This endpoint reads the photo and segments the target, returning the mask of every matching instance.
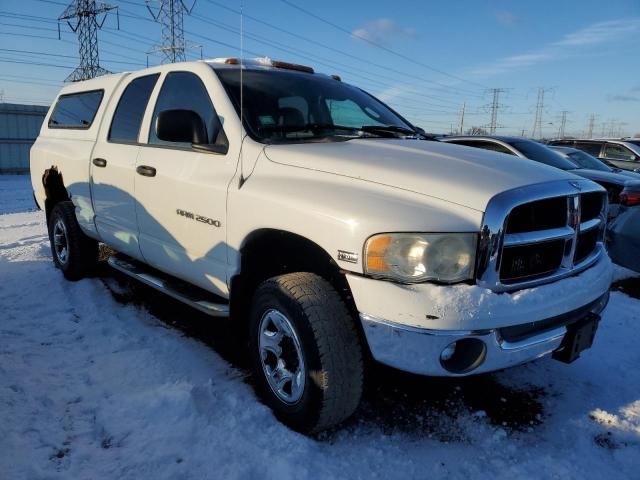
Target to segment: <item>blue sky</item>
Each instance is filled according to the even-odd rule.
[[[459,109],[466,102],[465,127],[486,125],[489,121],[490,88],[505,88],[498,117],[499,133],[531,133],[538,87],[545,87],[544,134],[553,136],[559,129],[561,111],[568,110],[566,132],[579,135],[586,130],[590,114],[596,115],[594,134],[640,133],[640,0],[579,1],[565,0],[528,2],[505,0],[443,2],[427,1],[350,1],[304,2],[300,0],[243,0],[246,56],[254,53],[313,66],[318,71],[340,74],[344,80],[362,87],[381,98],[427,131],[444,132],[457,127]],[[61,83],[77,63],[76,36],[66,27],[62,27],[62,40],[58,40],[56,19],[65,8],[65,0],[0,0],[0,92],[8,102],[50,103]],[[120,9],[120,31],[116,31],[116,16],[109,15],[99,36],[102,66],[112,71],[132,70],[159,63],[159,57],[147,54],[160,38],[160,26],[152,21],[143,0],[112,0]],[[204,57],[238,56],[240,0],[197,0],[191,17],[185,17],[186,40],[202,46]],[[189,58],[200,58],[199,47],[189,51]]]

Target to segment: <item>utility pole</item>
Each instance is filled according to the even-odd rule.
[[[189,7],[185,4],[183,0],[146,0],[146,5],[151,15],[156,22],[161,24],[162,34],[162,43],[150,53],[161,53],[163,57],[161,63],[172,63],[186,60],[186,56],[185,51],[187,47],[184,36],[184,14],[190,15],[195,5],[196,1]],[[151,5],[156,3],[159,5],[156,12],[152,9]]]
[[[542,127],[543,122],[542,120],[544,109],[544,99],[546,91],[547,92],[552,90],[548,88],[540,87],[538,89],[537,100],[536,104],[535,117],[531,138],[536,138],[536,133],[540,138],[543,136]]]
[[[58,21],[66,21],[70,29],[78,35],[80,64],[64,81],[72,82],[90,79],[110,72],[101,67],[99,63],[98,38],[98,31],[104,23],[108,12],[115,9],[117,14],[117,7],[94,0],[74,0],[58,18]],[[58,32],[60,38],[60,23],[58,23]],[[98,19],[102,14],[102,20]]]
[[[595,114],[591,114],[589,118],[588,128],[587,133],[587,137],[588,139],[593,138],[593,134],[595,123]]]
[[[508,90],[501,88],[494,88],[489,90],[492,95],[492,101],[489,106],[491,114],[490,124],[488,125],[490,135],[494,135],[498,126],[497,121],[497,117],[498,113],[502,106],[499,102],[500,93],[504,93]]]
[[[561,124],[559,128],[559,138],[561,139],[565,137],[565,132],[567,120],[567,114],[570,112],[565,110],[561,112]]]
[[[465,110],[466,106],[466,102],[464,102],[462,106],[461,111],[459,117],[459,127],[458,131],[459,135],[463,135],[464,122]]]

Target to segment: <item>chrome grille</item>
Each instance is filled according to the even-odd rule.
[[[588,180],[572,180],[533,185],[501,193],[491,200],[485,213],[478,255],[477,284],[496,291],[516,290],[551,281],[580,272],[596,261],[603,249],[602,240],[606,219],[607,202],[606,191]]]

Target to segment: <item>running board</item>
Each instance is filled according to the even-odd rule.
[[[113,268],[151,287],[208,315],[216,317],[229,317],[229,307],[228,303],[223,303],[223,299],[216,296],[202,289],[173,278],[146,265],[129,258],[124,258],[120,255],[108,257],[107,263]],[[215,303],[217,299],[221,303]]]

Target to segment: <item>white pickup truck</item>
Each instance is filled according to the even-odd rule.
[[[301,432],[317,432],[347,419],[360,403],[365,367],[369,359],[406,371],[433,376],[460,376],[502,369],[550,354],[568,363],[592,344],[600,313],[607,304],[612,268],[602,242],[606,218],[606,191],[588,180],[533,162],[514,162],[506,155],[428,140],[422,131],[368,93],[306,67],[263,58],[254,60],[222,59],[166,65],[135,72],[110,75],[65,86],[51,108],[31,152],[31,175],[36,201],[46,213],[54,263],[72,281],[88,275],[96,264],[100,241],[119,253],[108,260],[113,267],[214,317],[228,317],[242,327],[255,370],[258,393],[284,423]]]

